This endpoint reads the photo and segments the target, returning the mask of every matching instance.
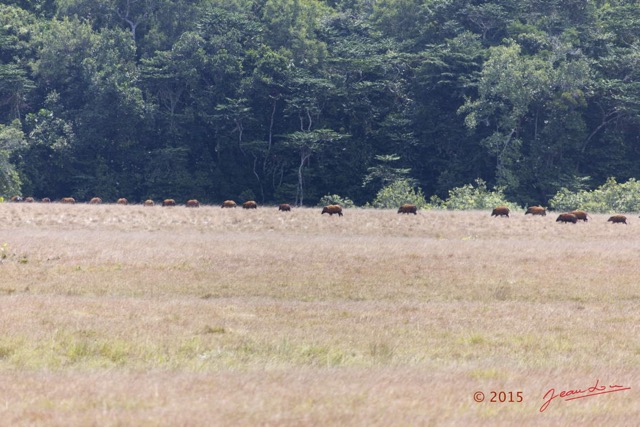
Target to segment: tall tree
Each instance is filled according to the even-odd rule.
[[[585,126],[579,111],[586,106],[585,93],[590,89],[589,65],[583,59],[568,57],[562,44],[557,44],[553,51],[533,56],[524,55],[519,45],[513,40],[510,44],[491,48],[489,57],[483,67],[478,83],[478,98],[474,100],[469,99],[459,111],[466,114],[465,121],[471,130],[481,125],[486,126],[491,133],[480,142],[495,159],[497,184],[505,186],[512,195],[521,192],[526,183],[539,187],[544,192],[552,190],[552,186],[558,187],[580,178],[574,175],[578,158],[575,154],[580,141],[584,136]],[[565,141],[558,143],[561,134]],[[527,177],[527,172],[536,176]]]

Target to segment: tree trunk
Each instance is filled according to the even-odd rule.
[[[296,196],[296,206],[303,206],[304,194],[304,188],[303,171],[305,162],[307,162],[311,155],[311,151],[302,148],[301,153],[301,161],[298,170],[298,186]]]

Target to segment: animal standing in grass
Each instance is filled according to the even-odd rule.
[[[504,216],[509,217],[509,213],[510,211],[508,207],[504,206],[499,206],[495,208],[494,208],[492,212],[491,216],[496,216],[496,217],[500,216]]]
[[[32,197],[26,197],[24,200],[25,203],[32,203],[34,202],[34,198]]]
[[[569,223],[571,223],[576,224],[578,220],[576,216],[570,213],[562,213],[564,214],[560,214],[556,220],[556,222]]]
[[[49,203],[51,202],[50,198],[46,197],[40,200],[42,201],[40,202],[45,203]]]
[[[613,215],[615,216],[611,216],[608,220],[608,222],[611,222],[615,224],[617,223],[621,223],[627,225],[626,219],[627,220],[626,216],[622,215]]]
[[[337,214],[339,216],[343,216],[342,209],[343,208],[339,205],[329,205],[324,207],[321,214],[328,213],[331,217],[333,214]]]
[[[167,199],[163,200],[162,204],[163,208],[165,206],[169,207],[170,206],[176,206],[176,203],[174,199]]]
[[[587,222],[589,217],[587,213],[587,212],[580,210],[575,210],[570,212],[571,214],[575,215],[578,220],[582,220],[583,222]]]
[[[235,201],[231,200],[225,200],[222,204],[221,208],[235,208],[237,205]]]
[[[149,199],[148,199],[144,201],[143,206],[148,207],[154,206],[155,204],[153,200]]]
[[[291,211],[291,206],[288,204],[280,204],[278,208],[279,211],[287,212]]]
[[[61,203],[68,204],[75,204],[76,202],[74,198],[70,197],[66,197],[61,199]]]
[[[94,198],[90,199],[89,204],[101,204],[103,202],[101,198],[97,197],[92,197]]]
[[[243,209],[257,209],[257,203],[254,201],[247,201],[243,203]]]
[[[546,216],[546,208],[539,206],[530,206],[525,213],[525,215],[530,214],[534,216],[538,215],[539,216]]]
[[[399,207],[397,214],[398,213],[409,214],[414,213],[412,214],[417,215],[417,206],[413,204],[404,204]]]
[[[186,207],[196,208],[200,207],[200,204],[198,200],[194,199],[189,199],[191,200],[187,200],[187,201],[185,204]]]
[[[126,205],[128,204],[128,200],[125,198],[120,198],[117,200],[117,204],[122,205]]]

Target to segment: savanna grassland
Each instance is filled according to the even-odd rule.
[[[502,425],[633,425],[640,417],[640,219],[630,215],[629,225],[613,225],[597,214],[588,223],[556,224],[555,215],[532,217],[516,211],[511,218],[491,218],[488,212],[421,211],[418,215],[397,215],[395,211],[350,209],[342,217],[321,215],[319,209],[302,208],[286,213],[264,206],[255,211],[202,207],[197,209],[107,205],[9,204],[0,204],[0,424],[13,425]],[[584,390],[597,384],[621,385],[632,389],[573,400],[554,399],[545,412],[539,412],[547,390]],[[475,403],[474,394],[481,390],[489,401],[492,392],[522,392],[523,402]]]

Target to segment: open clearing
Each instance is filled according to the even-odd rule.
[[[295,209],[289,213],[265,206],[252,211],[203,207],[197,209],[107,205],[5,204],[0,205],[0,419],[8,425],[364,425],[595,425],[634,425],[640,417],[640,218],[632,215],[627,226],[607,223],[608,216],[595,214],[589,223],[556,224],[554,214],[536,218],[516,211],[511,218],[491,218],[488,212],[421,211],[418,215],[399,215],[390,210],[345,209],[344,217],[320,215],[320,209]],[[593,390],[618,384],[631,389],[572,400],[554,399],[543,413],[539,411],[548,390]],[[521,393],[523,402],[490,403],[494,392]],[[482,391],[487,400],[475,403],[474,393]]]

